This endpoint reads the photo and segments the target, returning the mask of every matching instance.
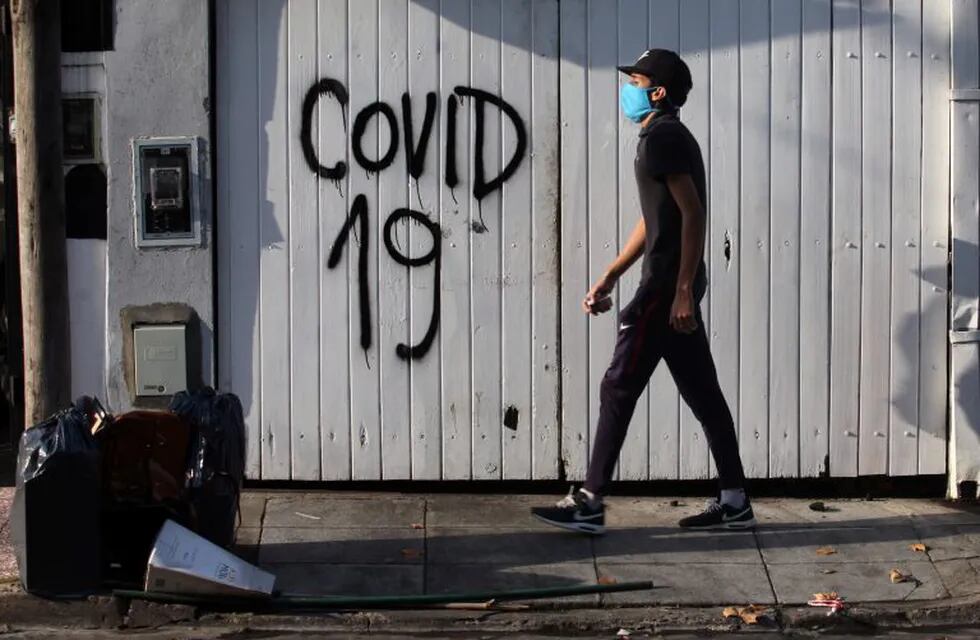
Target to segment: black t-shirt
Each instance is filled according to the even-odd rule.
[[[651,287],[658,290],[668,290],[671,295],[676,287],[681,255],[682,215],[666,184],[666,176],[676,174],[690,174],[703,206],[705,202],[705,169],[699,145],[688,129],[674,114],[664,114],[656,117],[640,131],[635,162],[635,172],[646,233],[646,239],[642,273],[641,288]],[[700,299],[706,287],[706,269],[702,258],[694,283],[695,299]]]

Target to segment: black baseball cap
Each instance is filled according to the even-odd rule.
[[[626,74],[641,74],[649,77],[655,86],[662,86],[666,89],[669,99],[679,108],[686,100],[687,96],[693,85],[689,68],[676,52],[664,49],[650,49],[641,54],[634,64],[630,65],[618,66],[618,70]]]

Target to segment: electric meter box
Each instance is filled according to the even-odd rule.
[[[136,325],[133,330],[133,341],[135,357],[136,396],[171,396],[186,389],[187,383],[186,325],[179,324],[169,325]]]
[[[198,139],[193,137],[183,138],[151,138],[134,140],[134,180],[137,247],[197,246],[201,244],[201,177],[199,172]]]
[[[63,124],[63,161],[65,165],[88,164],[96,164],[102,162],[101,145],[101,96],[91,93],[67,94],[62,98]]]

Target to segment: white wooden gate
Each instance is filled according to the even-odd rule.
[[[584,477],[596,419],[598,386],[615,340],[615,317],[586,318],[578,309],[583,293],[614,256],[639,212],[631,166],[636,130],[619,115],[617,65],[631,61],[649,45],[678,49],[693,71],[695,87],[681,115],[700,141],[709,171],[709,296],[703,305],[722,384],[735,415],[746,471],[753,477],[935,474],[946,472],[946,366],[949,152],[950,4],[940,0],[218,0],[217,122],[220,385],[242,395],[248,416],[250,476],[271,479],[468,479]],[[662,367],[637,411],[620,464],[621,479],[704,478],[713,471],[702,433]],[[631,296],[639,274],[631,274],[621,285],[620,302]],[[426,153],[426,99],[434,100],[434,117]],[[507,180],[481,187],[503,172]],[[407,93],[412,116],[402,113]]]

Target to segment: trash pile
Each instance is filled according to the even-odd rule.
[[[244,472],[245,431],[241,403],[236,396],[204,389],[176,394],[167,411],[133,411],[117,415],[108,414],[96,398],[82,396],[70,407],[25,431],[20,443],[11,530],[22,585],[29,593],[47,597],[82,597],[106,588],[139,586],[147,591],[202,593],[271,594],[275,578],[225,551],[233,544]]]

